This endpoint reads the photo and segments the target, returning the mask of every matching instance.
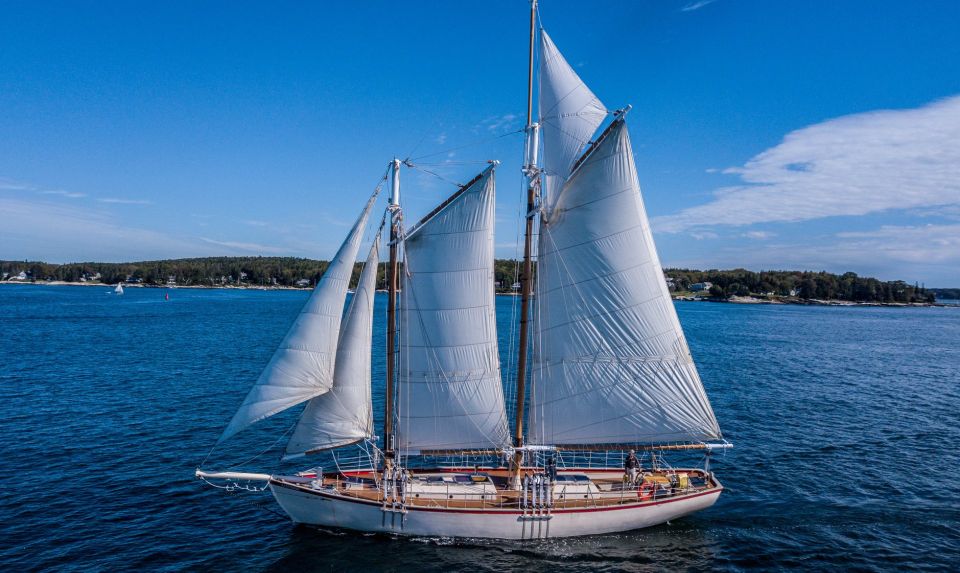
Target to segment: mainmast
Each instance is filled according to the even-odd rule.
[[[399,176],[400,160],[395,158],[391,163],[391,191],[388,208],[390,214],[389,259],[387,270],[388,296],[386,357],[387,355],[384,425],[384,441],[385,467],[390,468],[394,455],[393,416],[394,389],[396,354],[395,350],[396,330],[397,271],[398,263],[397,251],[398,247],[399,227],[401,219]]]
[[[539,125],[533,122],[533,89],[536,0],[531,0],[528,72],[528,91],[525,154],[523,171],[527,181],[527,206],[525,214],[525,236],[523,269],[520,277],[521,289],[521,311],[516,392],[515,432],[513,439],[514,447],[519,448],[523,446],[523,430],[529,323],[529,303],[532,291],[532,265],[531,254],[536,191],[539,181],[539,172],[537,168],[538,131]],[[513,474],[514,480],[518,485],[523,455],[522,451],[516,451],[513,460]]]

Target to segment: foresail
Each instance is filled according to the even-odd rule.
[[[328,391],[332,387],[336,348],[347,289],[369,214],[380,188],[371,197],[345,240],[331,262],[281,344],[219,439],[218,443],[256,422]]]
[[[405,267],[403,274],[400,314],[400,364],[398,382],[398,451],[410,453],[432,450],[494,448],[507,446],[509,439],[499,367],[493,285],[494,212],[495,188],[492,166],[477,180],[457,193],[433,215],[415,227],[404,237]]]
[[[552,211],[540,224],[536,322],[529,431],[532,443],[556,445],[622,443],[662,443],[720,438],[720,431],[686,343],[662,273],[640,193],[628,132],[622,119],[616,121],[603,140],[559,192]]]
[[[371,362],[373,307],[379,258],[380,236],[378,232],[371,248],[340,331],[334,371],[333,385],[330,391],[310,400],[300,418],[287,445],[286,452],[288,456],[346,445],[372,436],[373,428],[371,394]]]
[[[543,175],[546,180],[546,198],[551,206],[557,192],[569,176],[573,163],[605,118],[607,111],[602,103],[585,84],[566,61],[545,31],[541,30],[541,57],[539,99],[540,121],[543,146]]]

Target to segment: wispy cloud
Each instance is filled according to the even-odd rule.
[[[754,269],[821,270],[840,273],[850,271],[887,280],[897,279],[926,282],[927,286],[951,287],[960,285],[960,224],[932,224],[928,225],[890,225],[867,231],[814,234],[799,242],[789,241],[765,241],[748,245],[731,244],[696,255],[665,261],[667,265],[700,268],[729,268],[742,267]]]
[[[492,133],[504,133],[515,129],[519,129],[519,125],[518,121],[521,119],[519,115],[512,113],[508,113],[502,115],[492,116],[484,119],[475,126],[475,131],[481,131],[485,130]]]
[[[692,229],[721,225],[740,226],[766,222],[795,222],[834,216],[859,215],[889,211],[960,204],[960,105],[959,95],[915,109],[877,111],[841,117],[792,132],[778,145],[754,157],[741,168],[731,168],[724,172],[739,176],[744,184],[715,190],[713,201],[674,214],[655,218],[652,223],[658,232],[674,233]]]
[[[767,231],[749,231],[742,234],[743,237],[756,240],[765,240],[776,236],[776,233],[771,232]]]
[[[442,133],[438,135],[437,135],[434,140],[437,144],[441,145],[445,144],[445,143],[447,139],[447,135],[446,133]]]
[[[130,199],[118,198],[98,198],[97,201],[102,203],[111,204],[139,205],[152,205],[154,202],[147,200]]]
[[[872,231],[838,233],[837,237],[842,240],[838,246],[834,248],[834,253],[847,253],[851,260],[862,259],[865,253],[869,253],[870,258],[881,258],[897,262],[942,265],[960,265],[960,225],[953,224],[943,225],[930,224],[917,226],[888,225]]]
[[[680,11],[687,12],[694,11],[702,8],[715,2],[717,0],[698,0],[698,1],[690,3],[682,7]]]
[[[238,251],[257,253],[270,253],[277,254],[288,253],[291,249],[280,247],[264,245],[256,243],[232,241],[222,241],[201,237],[200,240],[210,244]]]
[[[71,192],[63,190],[44,190],[39,193],[46,195],[55,195],[73,199],[82,198],[88,196],[84,193],[76,192]]]
[[[0,190],[19,191],[31,191],[37,189],[34,185],[17,181],[12,179],[0,177]]]
[[[115,220],[109,213],[83,207],[73,203],[54,203],[44,200],[0,199],[0,258],[27,258],[57,262],[85,260],[115,261],[222,254],[222,250],[192,239],[178,237],[148,229],[130,227]]]
[[[691,237],[697,240],[707,240],[716,239],[720,236],[718,234],[710,231],[695,231],[690,233]]]

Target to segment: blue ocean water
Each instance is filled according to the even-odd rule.
[[[202,486],[193,475],[304,302],[306,292],[178,289],[170,291],[131,288],[121,297],[107,294],[106,287],[20,286],[0,286],[0,563],[4,570],[248,570],[501,571],[514,569],[605,571],[680,569],[952,569],[960,560],[960,496],[957,485],[960,458],[960,308],[851,308],[677,303],[680,317],[721,426],[736,448],[714,459],[714,470],[728,488],[714,508],[664,526],[615,535],[533,542],[477,542],[442,539],[406,539],[319,530],[293,525],[278,512],[268,493],[226,492]],[[252,471],[278,469],[275,451],[243,464],[250,457],[272,445],[292,420],[280,416],[214,450],[205,467],[222,468],[236,463]],[[498,298],[498,316],[505,326],[513,313],[513,297]],[[375,371],[382,372],[382,338],[377,339]],[[509,329],[502,326],[502,354],[509,355]]]

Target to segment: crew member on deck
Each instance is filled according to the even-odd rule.
[[[625,458],[624,465],[625,472],[629,479],[629,483],[632,485],[636,483],[637,474],[640,465],[634,450],[630,450],[628,456]]]
[[[555,455],[551,455],[547,460],[545,466],[545,472],[551,482],[556,482],[557,468],[556,459]]]

